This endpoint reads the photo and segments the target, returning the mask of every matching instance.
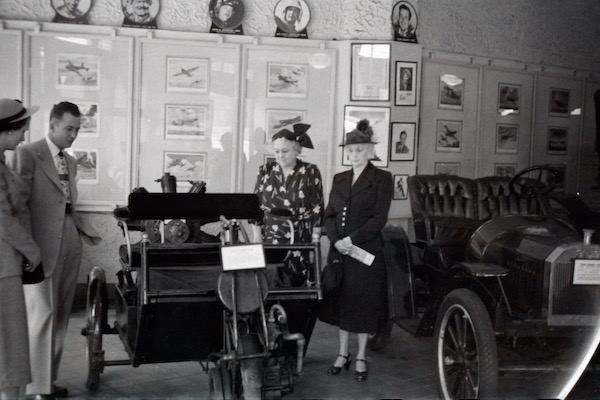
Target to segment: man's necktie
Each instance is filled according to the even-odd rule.
[[[69,179],[68,170],[66,159],[63,152],[61,150],[58,154],[59,158],[58,167],[58,173],[61,185],[65,194],[67,199],[67,203],[71,203],[69,183]]]

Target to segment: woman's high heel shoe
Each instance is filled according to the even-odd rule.
[[[366,380],[368,375],[368,371],[366,369],[365,371],[359,372],[360,371],[355,371],[354,378],[356,381],[361,382],[362,382]],[[365,368],[366,366],[366,361],[363,359],[357,359],[356,358],[355,363],[361,362],[365,363]]]
[[[339,355],[337,356],[344,358],[346,361],[343,366],[340,367],[333,365],[327,369],[327,375],[339,375],[343,367],[346,371],[348,371],[350,366],[351,360],[351,356],[350,352],[347,356]]]

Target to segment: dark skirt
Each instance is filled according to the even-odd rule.
[[[324,322],[338,326],[343,330],[355,333],[375,333],[379,325],[379,320],[383,310],[385,298],[385,266],[383,254],[378,252],[372,265],[368,266],[348,256],[343,256],[344,272],[342,287],[338,295],[325,297],[321,304],[319,312],[319,319]]]

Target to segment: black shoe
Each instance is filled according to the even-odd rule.
[[[360,371],[355,371],[354,378],[356,381],[361,382],[365,381],[366,380],[368,375],[368,371],[366,369],[365,371],[359,372]],[[359,362],[361,362],[365,363],[365,368],[366,366],[366,361],[363,359],[356,359],[355,362],[355,364]]]
[[[64,398],[68,397],[68,390],[67,388],[55,385],[53,385],[52,388],[52,393],[51,395],[56,398]]]
[[[351,360],[351,355],[350,353],[346,356],[339,354],[338,357],[343,357],[346,361],[342,367],[338,367],[334,365],[331,366],[327,371],[327,375],[339,375],[343,367],[346,371],[348,371],[350,366]]]

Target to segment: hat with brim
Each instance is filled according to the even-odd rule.
[[[338,146],[342,147],[353,144],[377,144],[378,142],[373,141],[373,131],[368,120],[366,119],[361,119],[357,124],[356,128],[350,132],[346,133],[345,139],[343,143]]]
[[[12,123],[20,121],[29,117],[40,109],[36,106],[24,107],[21,101],[12,99],[8,99],[0,99],[0,123]]]
[[[293,132],[288,129],[283,129],[279,131],[272,136],[272,142],[280,138],[284,138],[288,140],[297,142],[303,147],[313,149],[314,147],[310,138],[306,133],[311,126],[312,125],[302,123],[298,123],[293,125]]]

